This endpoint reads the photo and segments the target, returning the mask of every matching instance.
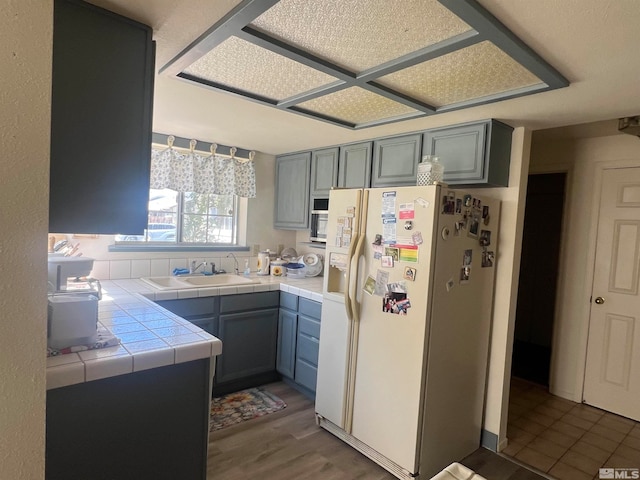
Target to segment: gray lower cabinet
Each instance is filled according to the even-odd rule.
[[[298,320],[297,313],[280,307],[278,323],[278,331],[277,354],[276,368],[279,373],[286,377],[293,379],[295,374],[296,348],[296,340]]]
[[[338,187],[345,188],[369,188],[371,180],[372,156],[372,142],[364,142],[362,143],[347,145],[340,147],[340,152],[338,168]]]
[[[278,356],[277,369],[289,383],[312,397],[315,393],[316,387],[321,311],[321,304],[317,302],[285,292],[281,292],[279,321],[278,344]]]
[[[298,312],[298,326],[295,374],[294,380],[299,384],[314,392],[316,391],[317,370],[319,350],[320,325],[321,315],[321,304],[304,298],[300,298]]]
[[[221,384],[263,373],[275,371],[278,316],[278,308],[273,308],[264,310],[221,315],[220,314],[218,336],[225,346],[224,355],[220,356],[217,363],[216,372],[217,383]]]
[[[156,480],[173,480],[177,479],[206,480],[207,474],[210,358],[205,358],[192,361],[159,367],[49,390],[46,394],[46,445],[45,480],[139,480],[152,478]]]
[[[417,171],[417,166],[420,162],[421,156],[422,134],[417,134],[407,135],[388,138],[373,141],[373,163],[371,181],[371,187],[403,186],[416,185]]]
[[[309,227],[311,152],[304,152],[276,157],[275,170],[275,200],[274,229],[305,229]]]
[[[194,298],[159,301],[155,303],[196,325],[211,334],[217,336],[218,324],[219,297],[203,297],[199,298]]]
[[[490,187],[501,186],[508,186],[512,134],[513,128],[495,120],[488,120],[449,127],[438,128],[429,130],[424,133],[423,154],[432,154],[439,157],[445,168],[444,181],[451,185],[484,186]]]
[[[278,338],[278,321],[279,291],[265,292],[171,300],[156,302],[161,306],[216,336],[223,342],[223,353],[217,357],[213,391],[215,396],[275,381],[278,377],[276,370],[276,350]]]
[[[338,171],[339,148],[331,148],[313,151],[311,159],[310,193],[311,197],[328,197],[331,188],[336,186]]]

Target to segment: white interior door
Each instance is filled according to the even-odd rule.
[[[586,403],[640,421],[640,305],[639,285],[640,267],[640,168],[606,169],[603,174],[602,191],[598,224],[596,254],[583,398]]]

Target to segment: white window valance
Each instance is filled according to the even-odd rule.
[[[162,149],[152,148],[151,163],[151,179],[150,188],[157,189],[166,188],[181,192],[192,192],[204,194],[233,195],[250,198],[256,198],[254,156],[256,152],[250,152],[249,159],[243,159],[235,158],[235,148],[231,148],[231,157],[226,157],[216,153],[216,144],[212,144],[210,153],[206,154],[195,151],[196,141],[192,139],[190,151],[182,152],[174,148],[170,137],[168,147]]]

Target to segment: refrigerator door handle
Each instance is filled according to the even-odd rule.
[[[344,429],[348,434],[352,434],[356,367],[357,363],[360,315],[360,306],[357,300],[357,290],[359,274],[358,270],[360,257],[363,252],[363,248],[366,238],[366,216],[368,208],[369,191],[365,189],[363,200],[361,204],[360,224],[359,224],[357,245],[350,266],[354,266],[354,271],[347,286],[349,291],[350,303],[352,309],[351,316],[353,319],[350,326],[350,343],[347,376],[348,379],[346,392],[344,416],[343,417]]]
[[[358,238],[359,228],[357,231],[354,224],[352,226],[353,232],[347,255],[347,264],[344,293],[345,309],[349,323],[353,321],[353,309],[352,302],[353,298],[350,292],[351,279],[357,276],[352,274],[353,260],[356,247],[358,243]],[[356,194],[356,205],[361,206],[362,191],[358,190]],[[358,221],[357,216],[353,221]],[[356,265],[356,271],[357,269],[357,263]]]
[[[369,198],[369,190],[365,190],[361,206],[361,211],[358,238],[357,244],[354,255],[355,263],[355,270],[351,284],[348,284],[350,290],[349,294],[351,298],[350,303],[352,307],[352,316],[355,322],[359,322],[360,316],[360,306],[357,300],[357,291],[359,275],[358,266],[359,268],[359,260],[363,253],[364,245],[366,237],[367,217]]]
[[[365,234],[360,234],[355,251],[354,256],[354,263],[356,267],[356,271],[352,278],[351,285],[349,286],[349,290],[350,302],[352,310],[352,317],[355,322],[359,322],[360,316],[359,317],[360,310],[360,306],[357,300],[357,287],[359,275],[357,269],[359,262],[359,258],[361,257],[364,245],[365,238]]]
[[[350,284],[352,276],[352,261],[354,257],[354,253],[357,246],[358,234],[355,232],[352,236],[352,243],[351,243],[347,254],[348,260],[346,272],[344,295],[345,309],[347,316],[348,321],[350,322],[353,320],[352,309],[352,298],[350,292]]]

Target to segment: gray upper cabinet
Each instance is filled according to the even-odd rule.
[[[151,128],[154,72],[154,45],[151,28],[103,9],[75,0],[55,0],[54,8],[52,87],[49,232],[100,234],[141,234],[147,225],[151,145]]]
[[[425,132],[424,137],[423,154],[433,154],[439,157],[445,168],[444,181],[451,185],[484,186],[508,186],[511,148],[512,128],[500,122],[493,120],[484,121],[429,130]]]
[[[311,152],[304,152],[276,157],[276,171],[275,208],[274,227],[278,229],[305,229],[309,227],[309,213]]]
[[[372,142],[365,142],[356,144],[341,146],[340,151],[338,171],[338,187],[345,188],[366,188],[370,186],[371,178],[372,154]]]
[[[331,148],[313,151],[311,161],[310,193],[312,197],[328,197],[332,187],[336,186],[338,171],[338,159],[339,149],[337,148]]]
[[[371,182],[371,187],[401,186],[416,185],[417,167],[420,161],[422,137],[421,133],[409,135],[387,138],[374,141],[373,160],[373,168]]]

